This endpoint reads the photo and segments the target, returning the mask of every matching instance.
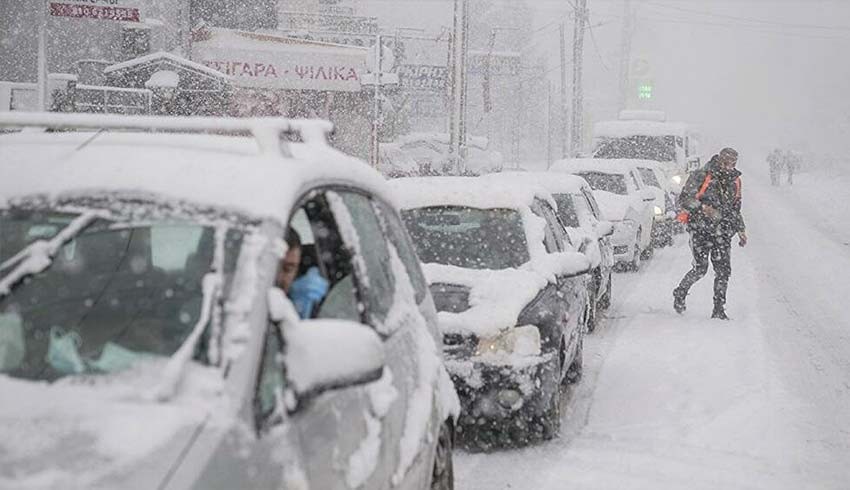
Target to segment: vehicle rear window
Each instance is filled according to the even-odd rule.
[[[402,216],[422,262],[450,265],[472,269],[488,269],[497,270],[519,267],[530,259],[527,242],[521,217],[518,211],[509,209],[480,209],[457,206],[435,206],[402,211]]]
[[[614,174],[599,172],[594,172],[590,171],[577,174],[586,180],[593,190],[600,190],[622,195],[628,194],[627,186],[625,176],[621,174]]]

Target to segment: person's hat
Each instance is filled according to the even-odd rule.
[[[725,156],[732,157],[736,159],[738,158],[738,153],[735,149],[728,147],[721,149],[720,156]]]

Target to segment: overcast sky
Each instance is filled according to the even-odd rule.
[[[648,64],[655,87],[655,107],[666,110],[670,118],[699,123],[704,134],[705,152],[712,152],[719,145],[766,147],[780,143],[849,152],[850,144],[850,1],[747,0],[743,1],[701,0],[632,1],[637,19],[633,41],[632,60],[640,58]],[[585,61],[586,65],[587,108],[593,121],[615,116],[623,5],[622,0],[588,0],[594,35],[586,37]],[[422,27],[435,31],[451,22],[451,0],[362,0],[365,12],[379,16],[383,25]],[[571,12],[570,1],[527,0],[535,10],[533,47],[546,54],[553,67],[558,63],[558,20]],[[495,0],[508,7],[516,2]],[[556,69],[549,75],[557,82]]]

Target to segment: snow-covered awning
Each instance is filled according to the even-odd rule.
[[[202,90],[215,91],[223,89],[230,82],[230,78],[224,74],[201,64],[171,53],[161,51],[108,66],[104,69],[104,73],[113,85],[135,88],[145,88],[147,83],[156,73],[165,72],[174,72],[180,80],[180,88],[186,87],[195,90]]]
[[[360,91],[362,87],[361,81],[367,70],[368,48],[340,45],[282,36],[218,28],[205,28],[200,32],[196,32],[192,50],[192,58],[207,67],[228,75],[236,86],[255,88],[269,88],[299,90],[337,91]]]

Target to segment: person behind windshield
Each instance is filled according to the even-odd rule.
[[[305,319],[313,317],[314,311],[324,298],[329,288],[329,283],[321,274],[317,266],[310,266],[305,273],[299,276],[298,273],[301,266],[303,248],[299,234],[291,227],[287,230],[286,237],[287,250],[279,264],[276,280],[276,286],[282,289],[290,299],[298,312],[300,318]]]
[[[737,233],[739,237],[739,245],[743,247],[747,241],[744,222],[741,212],[741,172],[735,168],[738,158],[738,152],[731,148],[724,148],[719,154],[712,157],[705,170],[692,173],[679,196],[679,204],[688,213],[687,218],[688,229],[691,234],[691,245],[693,257],[693,267],[683,278],[673,292],[675,311],[681,314],[685,309],[685,299],[691,286],[706,274],[710,258],[715,272],[714,291],[714,307],[712,318],[728,320],[725,310],[726,295],[731,269],[731,239]]]

